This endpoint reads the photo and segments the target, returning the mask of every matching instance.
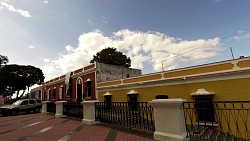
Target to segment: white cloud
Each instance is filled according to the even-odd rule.
[[[30,13],[27,11],[17,8],[16,8],[12,5],[5,2],[0,2],[1,6],[6,8],[8,11],[15,12],[19,13],[21,16],[27,17],[31,17]]]
[[[240,33],[234,36],[233,35],[233,39],[238,40],[245,39],[249,39],[250,37],[250,33],[246,33],[240,32]]]
[[[46,0],[42,1],[46,4],[48,4],[48,0]]]
[[[48,58],[44,58],[43,61],[47,63],[51,62],[50,61],[50,59]]]
[[[131,64],[133,68],[142,69],[145,67],[145,63],[151,63],[155,64],[151,67],[156,71],[162,71],[162,69],[167,70],[177,68],[181,62],[187,61],[191,63],[199,61],[203,61],[219,54],[222,49],[219,38],[191,40],[191,41],[168,36],[162,33],[156,32],[147,32],[133,31],[126,29],[114,33],[110,36],[106,36],[101,32],[97,30],[92,32],[81,34],[78,40],[79,42],[77,47],[73,47],[70,45],[65,46],[66,54],[60,54],[56,59],[52,60],[47,64],[45,66],[46,75],[47,73],[46,79],[51,79],[47,76],[56,76],[51,74],[57,70],[57,72],[63,71],[63,73],[66,73],[84,66],[89,65],[90,61],[96,53],[96,52],[100,51],[106,47],[116,47],[120,51],[124,52],[132,60]],[[194,50],[193,51],[174,58],[174,56],[179,55],[190,50]],[[54,70],[51,73],[50,70]]]
[[[32,45],[28,46],[28,48],[33,49],[34,47],[35,46]]]

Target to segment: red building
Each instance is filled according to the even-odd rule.
[[[96,63],[68,73],[50,80],[42,84],[41,94],[42,94],[41,98],[44,102],[46,100],[51,101],[66,100],[74,103],[78,103],[82,101],[83,100],[92,100],[97,99],[97,96],[96,85],[98,82],[102,82],[131,77],[137,76],[141,75],[141,70],[128,68],[124,67],[107,64],[99,63],[98,62]]]

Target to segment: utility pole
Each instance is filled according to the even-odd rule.
[[[234,60],[234,56],[232,48],[230,46],[231,55],[232,53],[232,57]]]

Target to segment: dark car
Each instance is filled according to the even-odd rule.
[[[41,103],[38,103],[40,102],[34,99],[22,99],[17,101],[11,105],[7,105],[0,107],[0,114],[5,115],[15,115],[19,113],[20,112],[24,112],[29,113],[30,111],[37,112],[35,113],[40,112],[42,105],[41,107]]]

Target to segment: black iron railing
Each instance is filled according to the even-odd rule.
[[[183,107],[186,125],[187,133],[189,138],[193,138],[201,140],[222,141],[232,140],[241,141],[250,141],[250,101],[232,101],[200,102],[184,102]]]
[[[69,117],[74,117],[79,119],[83,119],[83,106],[84,105],[80,104],[64,103],[63,106],[63,115],[65,115]]]
[[[56,106],[55,102],[48,102],[47,105],[47,112],[52,113],[56,113]]]
[[[150,131],[155,131],[154,121],[153,116],[153,108],[146,102],[134,102],[136,103],[128,102],[97,102],[96,104],[95,102],[96,114],[96,120],[110,124],[127,127],[131,129],[136,129]]]

